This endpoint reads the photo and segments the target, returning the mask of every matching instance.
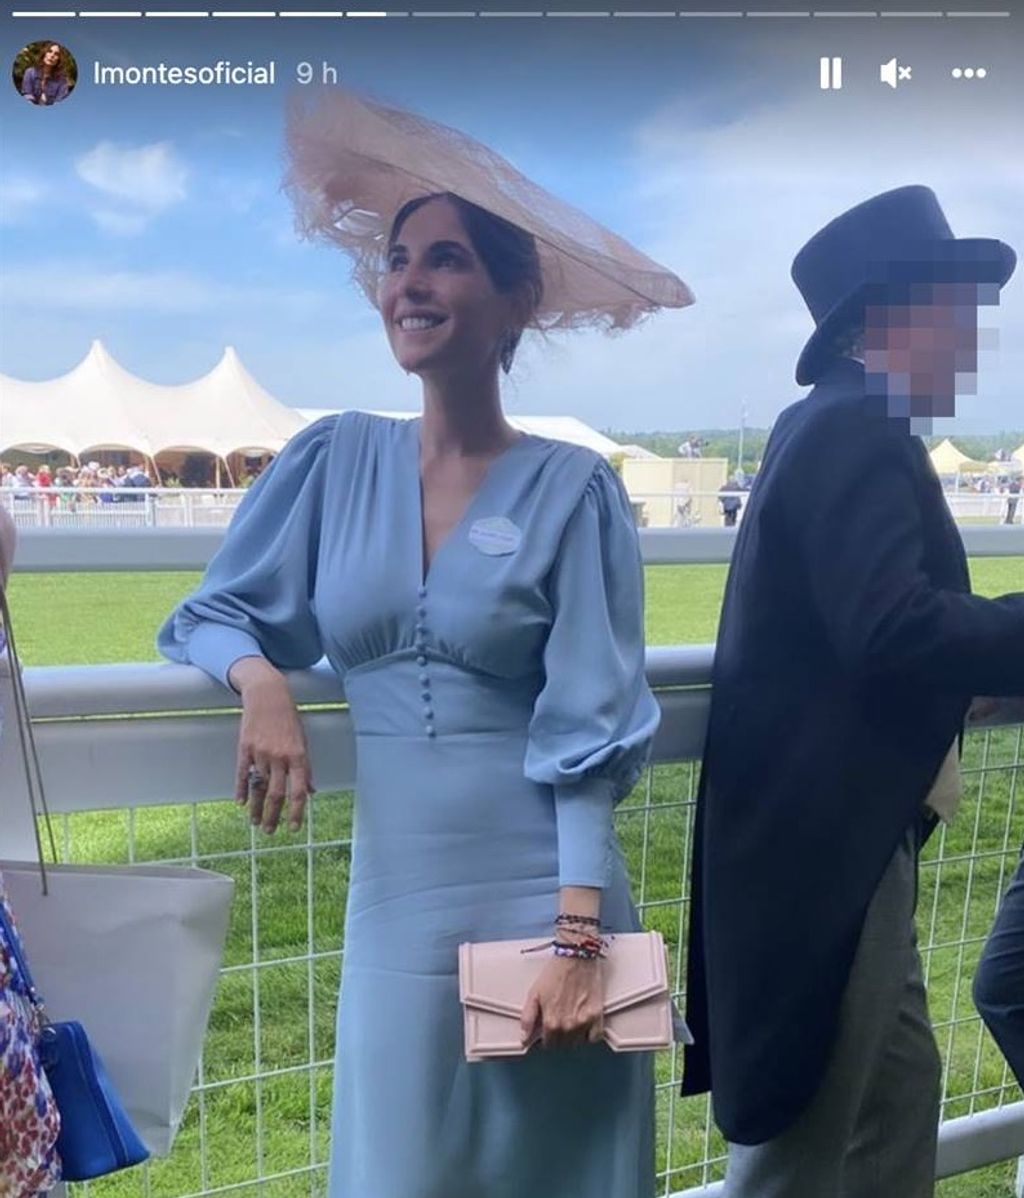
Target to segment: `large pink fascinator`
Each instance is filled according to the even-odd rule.
[[[680,278],[574,207],[529,180],[501,156],[465,134],[400,108],[385,106],[340,86],[296,97],[289,110],[287,129],[288,170],[284,185],[295,206],[298,227],[305,236],[338,245],[353,258],[355,280],[375,307],[391,221],[405,202],[424,195],[450,191],[534,235],[542,269],[544,296],[533,323],[545,330],[591,327],[626,329],[660,307],[682,308],[694,302],[692,292]]]

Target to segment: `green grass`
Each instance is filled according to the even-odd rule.
[[[9,596],[17,627],[21,656],[27,665],[74,664],[158,660],[153,641],[164,617],[200,580],[196,573],[156,572],[14,575]],[[727,570],[725,565],[651,566],[646,569],[646,629],[648,644],[706,643],[714,640]],[[993,596],[1024,588],[1024,558],[985,558],[971,561],[973,585],[978,594]]]
[[[303,1198],[324,1192],[323,1171],[255,1184],[257,1115],[262,1126],[263,1174],[284,1174],[327,1159],[331,1066],[306,1069],[309,1061],[331,1061],[351,834],[352,796],[324,794],[312,806],[312,849],[305,835],[277,834],[272,851],[257,853],[255,870],[259,894],[258,959],[272,963],[259,970],[260,1036],[254,1039],[254,974],[248,969],[226,973],[218,989],[205,1049],[202,1100],[192,1099],[172,1157],[149,1166],[148,1188],[139,1169],[91,1186],[98,1198],[170,1198],[220,1186],[243,1198]],[[998,897],[1001,867],[1012,868],[1017,832],[1005,843],[1012,771],[992,767],[1020,765],[1021,737],[1012,730],[967,741],[965,807],[943,845],[935,838],[922,873],[920,919],[923,944],[974,941],[963,948],[940,948],[929,956],[929,996],[953,1095],[1004,1084],[1004,1063],[986,1039],[975,1079],[979,1024],[951,1022],[973,1018],[969,981]],[[30,665],[156,660],[152,639],[164,615],[196,584],[196,574],[16,575],[11,596],[23,659]],[[234,876],[237,888],[225,964],[244,967],[254,959],[251,864],[246,850],[261,845],[231,802],[84,814],[67,821],[72,860],[125,861],[131,834],[137,859],[188,858],[194,840],[203,864]],[[648,925],[662,931],[678,964],[684,911],[681,907],[697,768],[682,764],[658,767],[622,808],[618,828]],[[647,635],[650,644],[711,642],[715,635],[726,572],[725,566],[652,567],[647,570]],[[673,1189],[698,1184],[704,1151],[704,1102],[676,1102],[669,1151],[668,1100],[659,1103],[659,1169],[671,1165]],[[940,1198],[1011,1198],[1014,1164],[1009,1162],[939,1185]],[[1024,560],[985,559],[971,563],[974,586],[981,594],[994,595],[1022,587]],[[933,863],[938,852],[950,859],[970,852],[976,824],[978,847],[997,854],[976,862]],[[664,1053],[658,1058],[658,1081],[670,1081],[674,1062]],[[255,1083],[246,1079],[259,1070],[297,1070]],[[967,1112],[966,1103],[956,1100],[946,1107],[947,1118]],[[986,764],[983,796],[971,768]],[[310,965],[284,962],[310,952],[317,955]],[[201,1124],[207,1132],[205,1160],[199,1150]],[[307,893],[307,858],[312,862],[312,895]],[[307,927],[307,900],[312,900],[312,927]],[[720,1140],[712,1139],[712,1155],[722,1151]]]

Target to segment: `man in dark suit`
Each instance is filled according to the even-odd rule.
[[[140,493],[142,489],[150,488],[152,483],[147,473],[143,467],[134,466],[129,469],[123,485],[126,491],[124,497],[126,501],[141,502],[146,498]]]
[[[723,526],[728,527],[735,527],[737,523],[737,517],[742,504],[742,501],[738,493],[742,485],[737,479],[725,481],[719,490],[719,505],[723,515]]]
[[[818,325],[798,364],[797,379],[815,390],[778,417],[737,535],[716,648],[711,713],[698,804],[689,951],[688,1020],[697,1042],[687,1052],[684,1094],[712,1090],[716,1118],[730,1143],[727,1198],[925,1198],[933,1193],[940,1073],[913,929],[918,847],[936,817],[950,817],[958,795],[957,744],[971,696],[1019,693],[1024,659],[1024,593],[991,600],[971,595],[963,546],[920,438],[934,416],[951,415],[958,380],[976,369],[977,304],[995,303],[1016,262],[1012,249],[998,241],[954,239],[933,192],[914,186],[876,196],[829,223],[797,255],[792,274]]]

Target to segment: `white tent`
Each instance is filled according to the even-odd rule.
[[[94,340],[86,357],[66,375],[40,382],[27,382],[0,375],[0,453],[14,449],[36,451],[58,449],[76,457],[101,449],[132,450],[151,459],[166,451],[202,451],[222,459],[239,452],[277,452],[306,422],[292,409],[276,400],[250,376],[231,347],[226,349],[219,363],[205,376],[183,385],[160,385],[138,378],[119,365],[98,341]]]
[[[949,438],[945,438],[930,451],[930,458],[937,475],[955,475],[972,460],[955,446]]]
[[[1012,457],[1020,462],[1024,467],[1024,442],[1010,455]]]
[[[595,430],[577,418],[564,416],[520,416],[506,413],[508,421],[512,426],[526,433],[589,447],[606,458],[623,452],[624,447]],[[306,422],[310,423],[330,414],[338,414],[339,409],[300,408],[296,410]],[[401,411],[378,411],[371,414],[411,420],[418,413]]]

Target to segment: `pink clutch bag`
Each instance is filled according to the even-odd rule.
[[[521,951],[537,947],[537,940],[519,940],[461,944],[459,950],[460,999],[464,1010],[465,1050],[467,1061],[524,1055],[540,1037],[539,1033],[524,1044],[519,1024],[527,994],[550,958],[550,953]],[[666,950],[660,932],[614,934],[607,937],[606,956],[602,963],[605,984],[604,1039],[613,1050],[621,1052],[667,1048],[673,1043],[673,1014],[669,988]]]

